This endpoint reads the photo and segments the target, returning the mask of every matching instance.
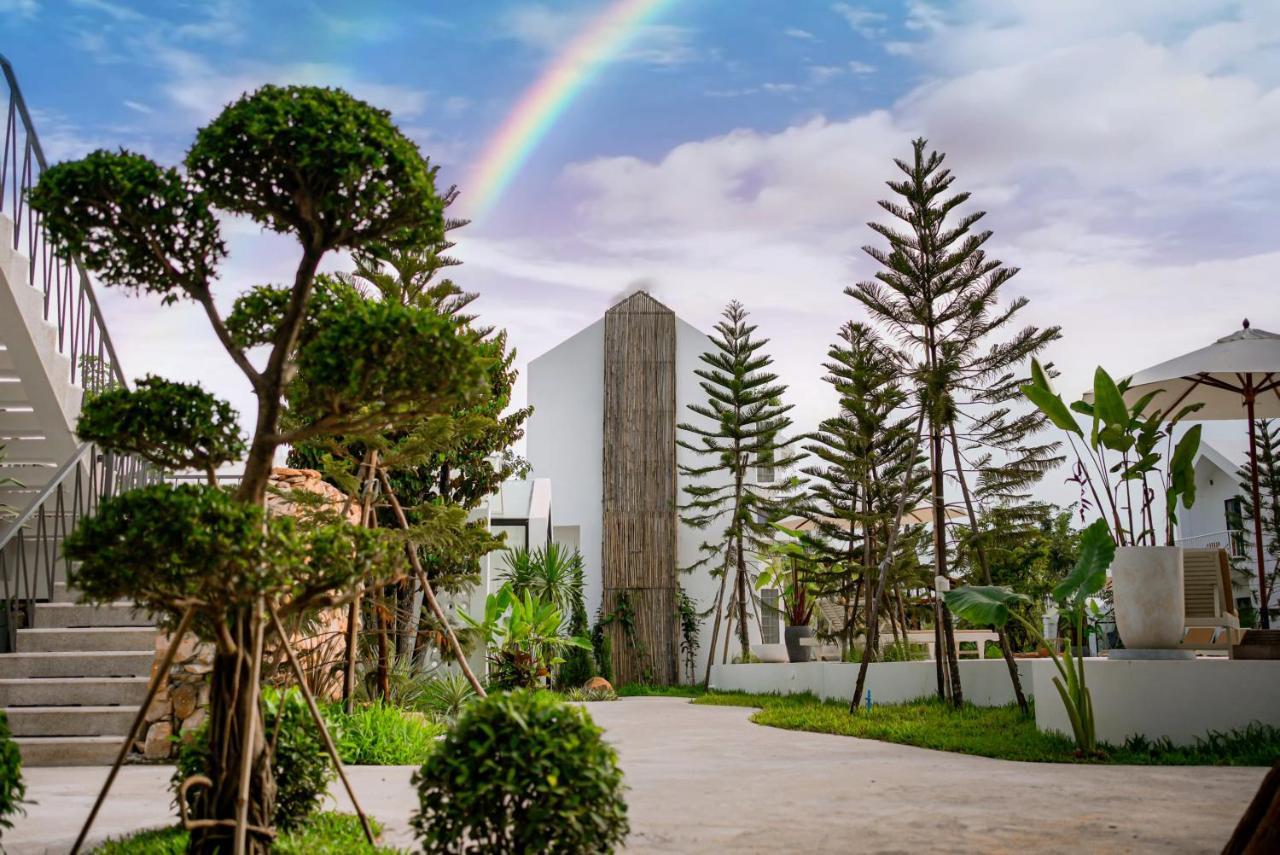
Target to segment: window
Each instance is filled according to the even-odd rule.
[[[761,639],[763,644],[779,644],[779,602],[780,598],[778,589],[763,589],[761,593]]]
[[[1245,554],[1244,511],[1242,497],[1236,496],[1224,501],[1225,521],[1225,527],[1228,533],[1230,554],[1235,557]]]

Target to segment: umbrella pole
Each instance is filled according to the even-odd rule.
[[[1245,393],[1249,446],[1253,525],[1259,584],[1261,628],[1265,630],[1270,628],[1268,596],[1266,585],[1259,479],[1255,426],[1255,397],[1251,388],[1247,388]]]

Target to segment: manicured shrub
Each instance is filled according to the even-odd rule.
[[[339,715],[341,737],[336,744],[344,765],[412,765],[424,762],[437,745],[437,737],[446,729],[422,714],[379,703],[359,707],[350,715]]]
[[[493,695],[470,704],[455,727],[413,778],[421,805],[412,822],[425,853],[485,852],[490,853],[610,853],[623,842],[629,830],[622,778],[615,751],[601,739],[601,731],[585,712],[544,692],[520,691]]]
[[[22,812],[21,805],[25,795],[25,786],[21,773],[21,761],[19,749],[12,739],[5,714],[0,711],[0,828],[12,828],[11,816]]]
[[[272,766],[277,785],[274,823],[283,830],[295,828],[315,814],[336,774],[333,765],[300,691],[294,687],[283,692],[269,688],[263,690],[264,722],[268,737],[275,733],[279,717],[279,726]],[[207,723],[181,746],[171,784],[176,799],[181,782],[192,775],[207,774],[209,751]],[[195,814],[203,789],[194,787],[188,791],[189,807]],[[325,724],[336,739],[341,737],[331,720]]]

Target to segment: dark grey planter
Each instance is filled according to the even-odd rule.
[[[794,663],[811,661],[813,648],[802,645],[801,640],[813,637],[813,629],[808,626],[786,626],[784,634],[785,644],[790,662]]]

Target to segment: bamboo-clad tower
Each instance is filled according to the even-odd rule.
[[[616,617],[610,625],[615,680],[619,684],[647,679],[663,684],[676,683],[679,673],[679,632],[677,614],[677,589],[676,344],[676,314],[645,292],[638,292],[610,309],[605,315],[603,372],[602,551],[603,612]]]

